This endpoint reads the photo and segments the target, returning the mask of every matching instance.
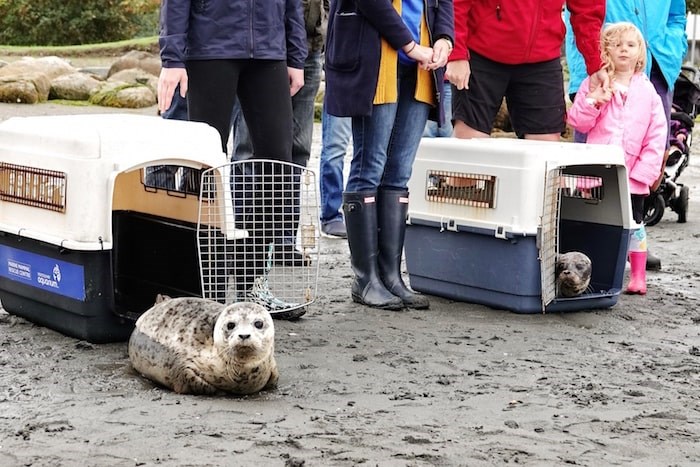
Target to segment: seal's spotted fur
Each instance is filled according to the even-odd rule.
[[[278,375],[274,354],[274,325],[269,313],[261,305],[245,302],[226,306],[206,299],[185,297],[159,301],[138,319],[128,345],[129,357],[134,368],[148,378],[179,393],[208,394],[223,392],[238,394],[250,394],[276,385]]]
[[[558,296],[567,298],[577,296],[583,293],[589,287],[592,269],[591,260],[583,253],[574,251],[559,255],[556,262],[556,288]]]

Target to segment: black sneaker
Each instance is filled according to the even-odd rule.
[[[333,238],[347,238],[347,234],[346,227],[342,219],[336,219],[322,224],[321,228],[321,232],[323,236]]]

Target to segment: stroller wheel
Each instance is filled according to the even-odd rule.
[[[665,206],[665,202],[663,196],[657,193],[652,193],[645,199],[644,208],[644,224],[647,226],[652,226],[658,223],[663,217]]]
[[[689,186],[682,186],[680,190],[679,196],[674,200],[673,207],[673,211],[678,214],[678,223],[685,223],[687,220],[687,215],[689,195]]]

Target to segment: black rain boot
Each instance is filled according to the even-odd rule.
[[[376,192],[344,192],[343,197],[343,207],[351,256],[351,263],[355,276],[352,286],[351,293],[353,301],[372,307],[384,309],[399,310],[404,307],[403,300],[389,292],[379,277],[377,260],[378,242],[376,196]]]
[[[415,292],[407,287],[403,281],[400,270],[406,227],[406,218],[408,210],[408,191],[402,190],[379,190],[377,204],[377,216],[379,229],[378,236],[378,263],[380,276],[384,284],[390,292],[400,298],[406,307],[416,309],[429,309],[429,301],[425,296]]]

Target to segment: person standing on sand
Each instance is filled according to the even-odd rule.
[[[202,1],[180,0],[162,0],[159,41],[162,67],[158,83],[158,100],[160,112],[169,110],[177,85],[182,97],[186,96],[189,120],[207,123],[219,131],[222,151],[227,151],[234,102],[238,99],[249,130],[255,158],[290,162],[292,157],[293,127],[292,98],[304,84],[304,65],[307,55],[307,44],[301,3],[297,0],[281,0],[277,3],[215,0]],[[266,178],[244,173],[232,175],[236,186],[249,186],[255,189],[237,191],[238,220],[243,228],[252,234],[237,246],[236,287],[238,296],[257,301],[267,307],[269,300],[254,291],[254,279],[264,274],[268,247],[274,244],[275,230],[285,230],[291,223],[286,215],[284,203],[290,191],[285,184],[279,183],[278,165],[259,162],[260,172],[276,175]]]
[[[605,22],[610,23],[624,21],[633,22],[641,31],[647,43],[646,73],[661,98],[669,126],[673,97],[674,85],[680,73],[682,63],[687,51],[686,22],[686,0],[607,0]],[[569,95],[572,101],[581,83],[587,76],[582,57],[577,47],[571,26],[569,10],[564,12],[567,27],[566,44],[566,57],[569,70]],[[661,270],[661,259],[647,252],[647,270]],[[575,130],[573,139],[577,142],[586,142],[586,135]],[[670,143],[667,143],[665,157],[667,157]],[[661,173],[657,182],[657,187],[663,174]]]
[[[662,167],[664,151],[668,137],[668,125],[661,100],[645,73],[647,55],[644,38],[636,26],[628,22],[607,24],[603,32],[601,42],[601,56],[604,61],[604,69],[610,76],[611,89],[603,86],[590,86],[590,78],[586,78],[581,85],[568,115],[568,121],[572,127],[587,134],[587,143],[619,145],[623,149],[628,173],[633,219],[640,226],[631,233],[629,250],[630,280],[625,293],[646,295],[646,272],[647,238],[643,222],[645,197],[649,195],[651,185],[655,182]]]
[[[443,71],[453,44],[454,28],[452,0],[430,3],[423,0],[336,0],[331,3],[326,54],[326,90],[324,104],[328,113],[340,117],[352,117],[353,144],[354,152],[347,183],[343,195],[343,208],[354,278],[350,294],[354,301],[372,307],[397,310],[405,308],[424,309],[430,307],[427,298],[409,289],[402,280],[400,269],[405,235],[408,200],[407,184],[427,118],[444,121],[442,105]]]

